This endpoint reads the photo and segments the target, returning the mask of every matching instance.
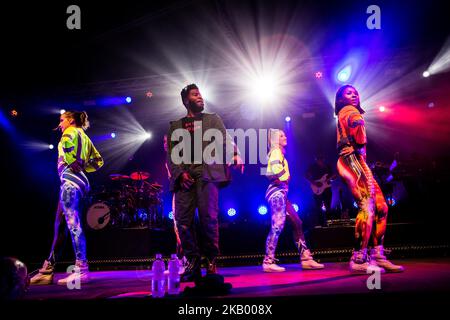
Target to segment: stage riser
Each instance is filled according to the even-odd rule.
[[[87,231],[88,256],[89,260],[102,260],[128,258],[144,259],[153,257],[157,253],[161,253],[167,256],[175,252],[176,247],[174,234],[172,230],[137,229],[109,229],[111,230]],[[439,227],[432,227],[416,224],[390,224],[387,228],[385,247],[400,247],[444,245],[450,243],[447,234],[439,231]],[[241,227],[229,227],[220,230],[220,244],[222,255],[231,257],[236,256],[254,255],[259,256],[264,254],[266,240],[268,228],[258,228],[254,230],[245,230]],[[341,227],[315,228],[305,235],[312,250],[321,254],[325,257],[331,257],[348,256],[347,251],[353,248],[354,226]],[[290,253],[295,254],[295,248],[290,228],[288,224],[279,239],[277,253]],[[70,255],[64,256],[70,260]],[[346,252],[339,253],[339,249]]]

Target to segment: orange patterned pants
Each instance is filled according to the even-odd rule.
[[[358,213],[356,218],[355,233],[358,249],[363,249],[367,248],[369,241],[372,235],[373,246],[382,245],[386,228],[386,224],[388,211],[388,207],[382,192],[363,156],[358,154],[352,154],[348,156],[342,156],[338,159],[337,168],[339,174],[349,187],[358,206]]]

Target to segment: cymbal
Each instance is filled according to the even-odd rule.
[[[132,172],[130,176],[132,180],[145,180],[149,178],[150,176],[151,175],[147,172],[139,171],[137,172]]]
[[[130,179],[130,177],[126,175],[118,174],[112,174],[109,176],[111,180],[115,181],[119,180],[123,180]]]

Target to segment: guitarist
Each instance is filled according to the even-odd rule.
[[[307,170],[305,174],[305,178],[310,182],[312,188],[314,187],[318,188],[319,192],[314,193],[315,209],[316,214],[315,217],[315,225],[320,225],[323,227],[327,226],[327,219],[330,215],[331,204],[332,198],[332,193],[331,186],[327,186],[327,181],[329,185],[334,176],[331,167],[325,160],[324,155],[320,153],[315,156],[315,162],[310,165]],[[319,191],[322,189],[322,192]]]

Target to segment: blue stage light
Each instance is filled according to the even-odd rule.
[[[286,122],[290,122],[291,121],[291,117],[287,116],[286,116],[285,120]]]
[[[236,211],[234,208],[230,208],[230,210],[229,208],[227,212],[228,216],[229,216],[231,217],[236,215],[237,212]]]
[[[170,211],[168,215],[168,218],[171,220],[173,220],[173,211]]]
[[[297,212],[299,211],[299,207],[295,202],[294,204],[292,204],[293,207],[296,213]]]
[[[264,215],[267,214],[268,210],[266,206],[263,205],[259,206],[258,211],[258,212],[260,215]]]
[[[128,98],[127,96],[125,100],[128,104],[131,103],[132,99],[132,98],[128,96]]]
[[[116,133],[112,132],[111,134],[111,138],[114,138],[112,139],[116,138]]]
[[[352,69],[350,65],[349,65],[347,66],[346,66],[338,72],[337,77],[338,81],[342,83],[346,83],[350,78],[352,73]]]

